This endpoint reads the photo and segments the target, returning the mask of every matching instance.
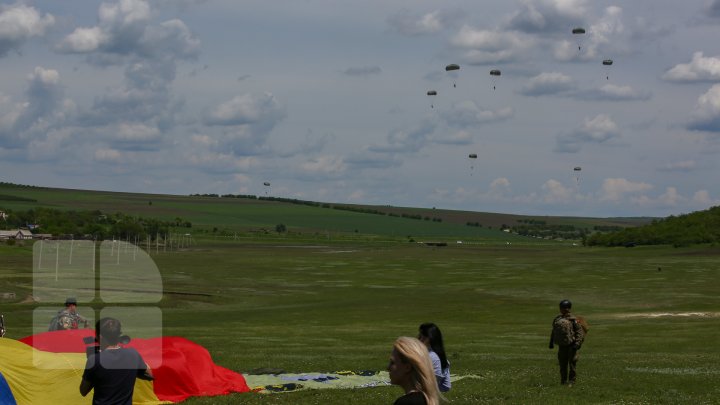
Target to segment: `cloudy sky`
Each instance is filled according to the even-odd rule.
[[[662,216],[685,213],[720,205],[720,0],[594,0],[487,0],[483,1],[369,0],[358,1],[316,0],[131,0],[89,1],[0,1],[0,181],[56,187],[175,194],[208,193],[269,195],[318,201],[440,208],[539,215],[614,216]],[[447,73],[445,65],[457,63],[461,69]],[[571,34],[575,27],[585,28],[586,34]]]

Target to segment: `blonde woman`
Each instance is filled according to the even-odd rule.
[[[389,375],[392,384],[400,386],[406,393],[395,401],[393,405],[439,405],[440,396],[431,361],[427,347],[418,339],[410,337],[400,337],[395,341],[388,368]]]

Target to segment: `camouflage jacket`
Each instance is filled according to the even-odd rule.
[[[76,329],[80,327],[88,327],[88,322],[85,318],[80,315],[76,313],[71,313],[68,309],[64,309],[59,311],[55,317],[51,321],[48,330],[51,331],[59,330]]]
[[[585,335],[582,327],[575,316],[571,314],[564,315],[566,316],[560,315],[556,316],[552,324],[552,340],[556,345],[566,346],[576,344],[579,346],[583,343]]]

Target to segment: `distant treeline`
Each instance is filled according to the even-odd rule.
[[[346,205],[335,205],[327,203],[323,203],[312,201],[286,198],[266,196],[245,195],[223,194],[225,195],[211,194],[191,194],[191,196],[223,198],[241,198],[281,202],[293,204],[332,209],[361,213],[404,218],[437,222],[442,222],[442,218],[436,217],[423,216],[419,214],[395,213],[387,213],[380,210],[369,208],[365,208]]]
[[[0,194],[0,200],[5,201],[29,202],[38,202],[36,201],[38,200],[29,198],[17,196],[12,195]]]
[[[670,216],[666,218],[652,221],[650,224],[634,228],[627,228],[611,233],[597,233],[587,237],[586,244],[590,246],[624,246],[647,245],[671,245],[679,247],[695,244],[709,243],[714,244],[720,242],[720,205],[706,210],[678,216]]]
[[[6,229],[30,228],[33,233],[51,234],[57,237],[62,236],[67,237],[71,235],[75,238],[85,238],[104,239],[108,238],[154,240],[157,235],[164,235],[169,233],[170,228],[177,227],[190,228],[193,224],[178,217],[171,221],[164,221],[156,219],[127,215],[119,212],[114,214],[105,214],[99,210],[69,211],[41,207],[22,211],[5,210],[7,217],[5,221],[0,222],[0,226]]]

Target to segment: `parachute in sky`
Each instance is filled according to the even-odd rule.
[[[580,166],[577,166],[573,169],[576,181],[576,184],[579,184],[580,178],[580,173],[582,169]]]
[[[472,153],[468,155],[469,160],[470,159],[477,159],[477,155],[476,153]],[[471,163],[470,167],[471,171],[471,176],[472,176],[474,169],[474,165]]]
[[[611,59],[606,59],[602,61],[603,66],[605,66],[606,70],[606,80],[609,80],[609,72],[610,66],[614,65],[613,64],[613,60]]]
[[[269,182],[264,182],[263,185],[265,186],[269,186],[272,184]]]
[[[497,69],[492,69],[494,70],[490,70],[490,74],[492,78],[493,82],[493,90],[497,89],[496,88],[496,78],[501,76],[501,71]]]
[[[457,64],[448,64],[445,68],[446,71],[449,72],[454,72],[452,73],[455,77],[456,75],[457,74],[453,71],[456,71],[460,69],[460,66]],[[456,83],[454,80],[453,85],[453,87],[456,87]]]
[[[581,27],[577,27],[572,30],[572,33],[576,38],[578,46],[578,51],[581,51],[582,45],[581,40],[582,36],[586,33],[585,29]]]
[[[270,189],[271,183],[266,181],[266,182],[263,183],[264,187],[265,185],[265,196],[268,196],[268,190]]]
[[[437,95],[437,91],[433,90],[428,90],[427,92],[427,96],[435,96]],[[434,106],[431,102],[431,108],[434,108]]]

